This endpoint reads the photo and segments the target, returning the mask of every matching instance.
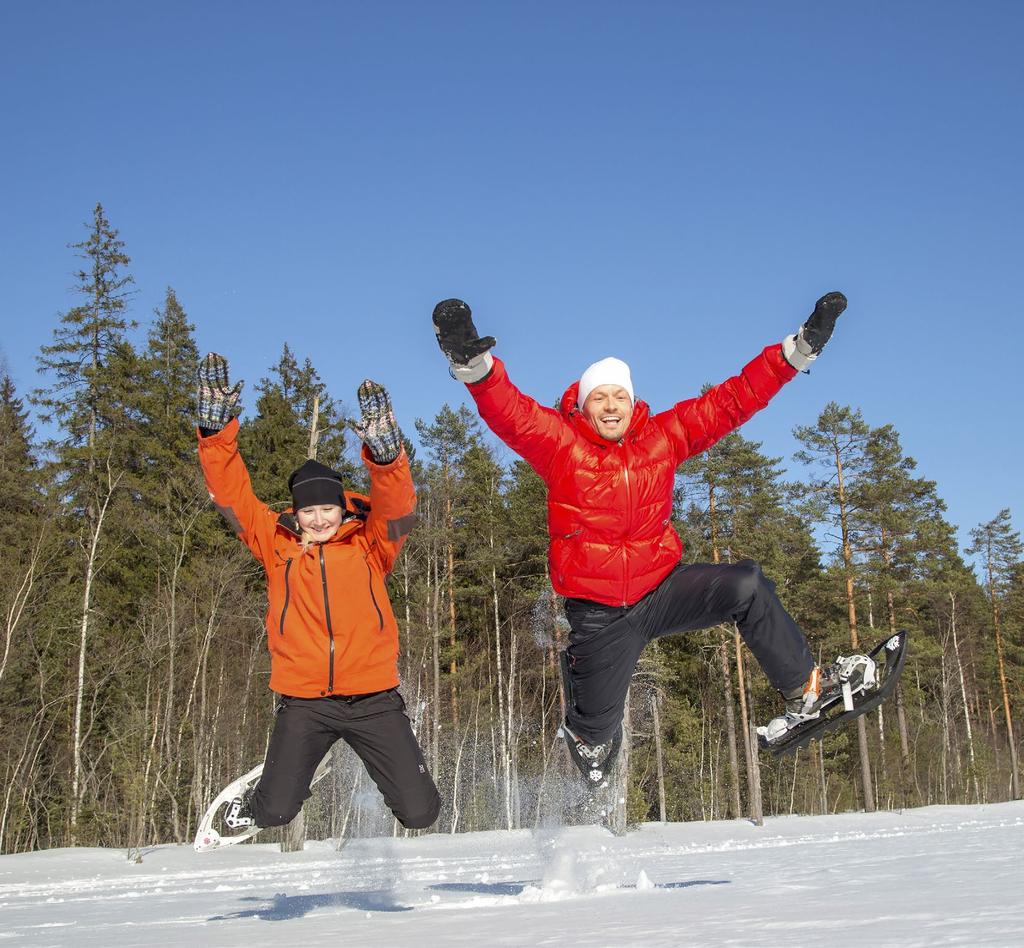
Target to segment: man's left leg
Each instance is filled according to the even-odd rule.
[[[805,685],[815,666],[806,638],[776,596],[774,583],[765,576],[757,562],[747,560],[734,564],[695,564],[679,566],[647,597],[635,606],[633,619],[645,628],[648,640],[661,636],[711,627],[726,622],[735,622],[743,638],[774,688],[786,695]]]

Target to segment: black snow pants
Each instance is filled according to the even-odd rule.
[[[426,828],[437,819],[441,802],[406,713],[404,701],[397,688],[361,696],[335,696],[309,699],[281,696],[277,706],[276,719],[262,775],[249,803],[258,827],[285,825],[295,817],[310,794],[309,784],[322,758],[338,739],[344,739],[359,757],[397,819],[407,828]]]
[[[697,630],[732,621],[776,690],[787,691],[805,683],[815,665],[807,641],[776,595],[775,586],[751,559],[733,564],[680,564],[651,592],[631,606],[618,608],[582,599],[566,599],[564,608],[571,628],[569,645],[562,657],[566,690],[567,722],[571,730],[589,744],[601,744],[614,735],[622,721],[627,690],[640,653],[652,638]]]

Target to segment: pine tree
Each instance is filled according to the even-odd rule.
[[[859,411],[830,402],[822,411],[815,425],[797,427],[793,434],[804,447],[793,456],[799,461],[815,469],[819,475],[805,491],[806,511],[823,520],[833,529],[844,576],[849,630],[851,646],[856,651],[860,649],[855,593],[856,571],[851,521],[858,477],[867,465],[866,452],[870,437],[870,430]],[[857,721],[861,769],[861,784],[865,810],[873,813],[875,806],[865,721],[862,715]]]
[[[779,459],[765,457],[758,442],[751,442],[734,432],[681,467],[683,489],[677,493],[677,508],[690,497],[690,507],[681,511],[688,527],[687,532],[698,545],[690,554],[718,562],[737,562],[748,558],[757,561],[795,617],[812,635],[813,648],[828,615],[818,607],[820,575],[818,551],[803,521],[787,509]],[[758,792],[756,747],[750,735],[750,722],[755,716],[748,707],[757,692],[765,695],[764,714],[776,714],[779,696],[766,690],[764,678],[750,674],[750,659],[734,626],[731,631],[736,662],[735,679],[740,700],[740,726],[747,769],[749,802],[755,800]],[[733,809],[738,808],[738,777],[732,777],[735,736],[729,740]],[[734,675],[719,647],[723,679],[731,685]],[[730,731],[730,703],[725,703],[726,733],[736,735],[735,724]]]
[[[924,570],[930,565],[934,569],[939,559],[955,549],[952,527],[942,517],[946,506],[937,495],[935,482],[913,476],[917,462],[903,453],[898,434],[890,424],[870,431],[865,450],[865,464],[860,478],[851,494],[850,533],[855,552],[862,557],[861,575],[870,596],[884,606],[889,635],[897,632],[897,614],[900,609],[914,612],[910,598],[912,585],[925,579]],[[905,778],[910,772],[910,742],[902,682],[897,688],[895,706],[900,738],[901,762]]]
[[[1014,799],[1020,799],[1019,767],[1008,680],[1001,607],[1021,569],[1024,550],[1019,533],[1012,529],[1009,509],[1003,508],[996,517],[971,530],[973,545],[967,552],[981,557],[990,603],[997,654],[999,677],[1007,736],[1011,758],[1011,792]]]
[[[429,479],[429,502],[433,517],[427,519],[436,543],[436,554],[432,562],[435,578],[434,592],[439,606],[442,583],[445,596],[445,623],[448,638],[446,653],[442,657],[440,645],[440,610],[434,610],[435,657],[438,667],[442,661],[447,664],[453,728],[459,730],[457,678],[461,653],[457,630],[455,540],[455,524],[460,480],[466,453],[479,442],[479,424],[475,416],[463,405],[455,412],[446,404],[441,408],[432,424],[428,425],[418,418],[415,423],[421,441],[433,463]],[[435,714],[439,709],[439,674],[435,674]],[[439,561],[443,566],[443,575],[439,567]]]

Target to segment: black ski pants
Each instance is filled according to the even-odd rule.
[[[582,599],[566,599],[565,610],[571,629],[568,647],[562,657],[567,697],[567,723],[574,733],[589,744],[601,744],[613,736],[621,724],[626,695],[635,666],[645,646],[654,638],[711,627],[726,622],[735,622],[743,639],[776,689],[784,692],[804,684],[815,666],[807,641],[776,595],[775,586],[752,560],[731,564],[680,564],[657,587],[632,606],[617,608]]]
[[[258,827],[285,825],[295,817],[310,794],[309,785],[320,761],[337,739],[344,739],[359,757],[397,819],[407,828],[428,828],[439,815],[441,802],[406,713],[404,701],[397,688],[362,696],[310,698],[280,697],[263,773],[249,803]]]

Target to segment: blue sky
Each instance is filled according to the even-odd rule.
[[[1019,289],[1024,217],[1021,46],[1024,8],[1015,3],[897,2],[667,3],[70,3],[4,4],[0,9],[0,93],[5,141],[0,160],[5,225],[0,233],[0,352],[22,393],[39,383],[34,358],[73,299],[73,252],[98,200],[126,243],[138,289],[132,315],[145,324],[170,284],[196,324],[200,347],[226,353],[251,390],[287,343],[315,363],[333,393],[351,405],[358,382],[368,375],[388,385],[404,429],[466,395],[448,376],[429,324],[434,302],[453,295],[467,300],[523,390],[551,403],[589,362],[613,353],[631,363],[637,394],[659,410],[736,371],[765,345],[796,329],[821,293],[840,288],[851,304],[812,375],[798,378],[743,430],[773,456],[793,454],[792,427],[811,423],[828,400],[860,407],[870,425],[894,423],[922,475],[935,479],[961,534],[1009,505],[1019,529],[1024,511],[1019,376],[1024,337]]]

